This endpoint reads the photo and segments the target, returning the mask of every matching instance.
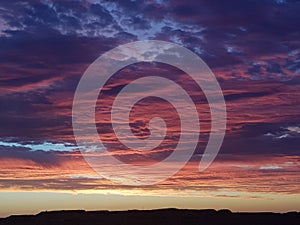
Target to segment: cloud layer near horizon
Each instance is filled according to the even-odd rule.
[[[112,189],[114,185],[102,179],[98,180],[80,155],[75,145],[71,122],[73,96],[77,85],[82,75],[87,68],[98,56],[112,48],[124,43],[137,40],[153,39],[169,41],[186,47],[201,57],[213,71],[221,85],[227,105],[228,121],[226,136],[221,150],[222,156],[218,157],[216,163],[206,175],[196,174],[196,166],[190,166],[179,175],[166,182],[166,187],[170,183],[178,188],[185,186],[198,190],[207,186],[209,190],[219,189],[219,181],[231,190],[252,191],[266,191],[299,193],[299,188],[300,104],[300,52],[299,15],[300,5],[298,1],[271,1],[271,0],[215,2],[203,0],[171,1],[152,1],[0,1],[0,135],[1,189],[75,189]],[[200,96],[195,102],[200,115],[202,136],[191,162],[196,164],[205,145],[210,126],[210,118],[208,105],[200,90],[191,88],[191,83],[176,69],[160,65],[136,65],[122,71],[112,85],[106,87],[104,105],[127,83],[140,74],[148,75],[160,73],[184,85],[189,86],[189,95]],[[174,140],[170,137],[164,148],[150,154],[137,154],[133,152],[115,151],[115,156],[123,158],[124,162],[142,164],[157,161],[167,156],[171,150],[170,146],[175,143],[178,132],[178,124],[175,119],[177,113],[170,113],[170,134],[175,135]],[[140,135],[148,135],[147,127],[141,115],[170,111],[168,104],[158,101],[153,103],[152,110],[148,107],[136,113],[137,118],[133,121],[133,127],[137,129],[142,128]],[[116,149],[115,137],[108,126],[104,139]],[[99,118],[98,125],[106,128],[107,124]],[[223,158],[230,157],[229,161]]]

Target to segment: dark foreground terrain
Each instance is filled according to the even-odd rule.
[[[136,210],[112,212],[108,211],[90,211],[90,212],[81,210],[73,211],[62,211],[42,212],[36,215],[11,216],[6,218],[0,219],[0,225],[88,225],[86,224],[101,225],[199,225],[203,224],[212,225],[279,225],[300,225],[300,212],[291,212],[282,214],[276,213],[233,213],[228,210],[222,210],[218,211],[212,210],[190,210],[168,209],[161,209],[159,210],[152,210],[140,211]]]

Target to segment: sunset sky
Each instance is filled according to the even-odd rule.
[[[282,212],[300,210],[300,12],[300,2],[296,0],[239,0],[217,1],[204,0],[90,1],[21,1],[1,0],[0,8],[0,218],[11,214],[36,213],[43,210],[64,209],[108,210],[161,208],[161,207],[230,209],[234,211],[271,211]],[[171,42],[187,48],[203,59],[215,75],[223,92],[227,110],[227,125],[225,138],[219,153],[209,168],[202,172],[198,170],[199,162],[208,140],[211,124],[209,106],[201,89],[195,87],[189,76],[177,68],[159,63],[138,63],[127,67],[115,74],[99,95],[95,114],[99,136],[113,156],[127,164],[148,165],[158,162],[169,156],[179,140],[180,132],[179,117],[172,105],[161,99],[151,97],[134,106],[130,120],[133,133],[143,139],[149,137],[148,121],[154,116],[160,116],[166,121],[167,129],[166,137],[161,146],[152,151],[140,152],[125,148],[117,139],[109,122],[109,109],[115,97],[127,84],[140,77],[154,75],[170,79],[182,86],[192,98],[198,111],[201,131],[197,147],[192,157],[182,170],[163,182],[146,186],[131,186],[112,182],[94,171],[84,159],[76,143],[72,126],[72,105],[76,88],[87,67],[104,53],[117,46],[139,40],[158,40]],[[153,171],[153,175],[161,171]]]

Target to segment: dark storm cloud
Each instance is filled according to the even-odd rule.
[[[220,2],[205,0],[195,1],[191,0],[183,1],[185,2],[174,0],[174,1],[170,1],[170,5],[172,5],[174,14],[179,18],[177,19],[187,22],[196,23],[194,22],[202,23],[206,23],[210,25],[222,26],[226,25],[230,27],[243,24],[249,22],[250,19],[254,22],[260,21],[269,16],[265,13],[270,5],[275,5],[275,1],[246,0],[242,2],[237,0],[224,1]]]
[[[62,135],[72,135],[71,123],[72,101],[75,90],[81,76],[91,62],[104,52],[117,45],[119,41],[117,38],[111,39],[68,36],[57,33],[48,36],[46,35],[42,37],[25,31],[14,32],[12,37],[0,37],[0,46],[2,50],[0,53],[0,115],[1,125],[0,130],[1,136],[15,136],[31,138],[44,138],[47,140]],[[125,36],[133,37],[130,33],[119,34],[121,40]]]
[[[64,34],[73,35],[77,35],[92,36],[97,33],[98,30],[101,30],[109,25],[114,25],[113,28],[117,31],[123,31],[120,27],[116,26],[115,22],[109,12],[104,7],[97,3],[89,3],[85,1],[55,1],[51,2],[33,1],[21,2],[23,1],[8,1],[0,3],[2,17],[11,28],[21,30],[25,30],[40,35],[45,32],[47,33],[51,30]],[[10,33],[8,28],[6,32]],[[94,29],[89,29],[90,27]]]
[[[258,158],[260,154],[269,154],[280,155],[284,154],[289,155],[295,155],[299,156],[300,135],[294,132],[291,132],[284,128],[288,124],[284,123],[256,123],[251,124],[245,124],[240,128],[238,136],[232,135],[233,136],[228,135],[226,136],[222,147],[220,151],[225,153],[246,154],[253,154],[258,156]]]
[[[60,161],[59,156],[57,156],[57,153],[52,152],[36,151],[32,151],[31,152],[29,148],[21,147],[9,147],[1,146],[0,144],[0,159],[12,159],[27,160],[32,161],[43,166],[52,166],[59,165]]]
[[[202,33],[206,43],[199,43],[203,50],[201,55],[208,63],[213,68],[222,67],[227,65],[230,66],[257,60],[263,56],[275,54],[287,54],[292,51],[299,48],[299,25],[300,17],[298,12],[300,7],[299,2],[291,1],[283,1],[280,5],[278,2],[269,0],[265,1],[238,1],[234,0],[230,1],[208,1],[204,0],[196,1],[191,0],[185,1],[178,1],[174,0],[169,2],[169,9],[170,15],[175,21],[183,23],[192,24],[196,27],[205,27]],[[236,49],[236,52],[228,52],[229,48]],[[284,68],[288,65],[280,65]],[[226,49],[226,46],[231,47]],[[194,46],[198,44],[194,43]]]
[[[279,4],[275,1],[271,0],[249,0],[241,1],[237,0],[223,1],[211,1],[207,0],[193,1],[195,0],[179,1],[175,0],[170,2],[171,9],[175,18],[181,21],[196,24],[201,24],[207,26],[209,30],[215,30],[220,33],[225,31],[224,36],[229,33],[242,33],[243,30],[247,30],[251,33],[257,32],[258,35],[263,36],[275,37],[278,39],[284,38],[281,35],[288,37],[298,33],[297,29],[296,29],[299,24],[299,15],[298,13],[300,5],[298,1],[285,1],[281,4]]]
[[[226,101],[232,101],[241,99],[246,98],[244,99],[255,98],[261,97],[271,94],[270,92],[247,92],[245,93],[229,94],[224,96]]]
[[[55,2],[46,4],[34,2],[24,3],[6,3],[5,7],[10,8],[4,12],[6,21],[16,20],[21,24],[18,29],[27,29],[50,30],[65,34],[90,36],[113,35],[119,39],[156,38],[178,42],[191,49],[205,58],[211,67],[228,66],[247,62],[262,55],[278,53],[287,54],[300,46],[298,41],[299,33],[297,29],[299,23],[299,3],[290,1],[279,3],[275,1],[239,1],[233,0],[228,2],[196,1],[189,0],[185,1],[148,2],[138,1],[133,2],[129,1],[106,1],[99,3],[95,1],[85,2]],[[12,10],[14,5],[14,13],[21,16],[8,16]],[[161,20],[155,20],[153,15],[161,14]],[[28,22],[25,26],[23,20]],[[202,29],[201,33],[196,31]]]
[[[78,82],[88,65],[104,52],[123,43],[140,39],[155,39],[171,41],[183,45],[202,57],[215,73],[228,93],[224,93],[229,108],[229,128],[236,131],[242,140],[232,139],[225,141],[224,152],[240,148],[250,152],[271,152],[276,141],[282,143],[276,146],[276,152],[287,151],[290,145],[291,152],[295,154],[297,140],[285,144],[286,140],[263,139],[264,132],[258,132],[258,128],[250,128],[243,124],[255,124],[259,127],[265,126],[262,120],[269,120],[274,111],[274,121],[267,121],[275,126],[270,132],[276,133],[277,123],[292,122],[297,122],[297,110],[293,109],[297,101],[296,94],[287,98],[299,88],[298,78],[286,81],[299,73],[300,46],[299,41],[299,1],[284,1],[280,4],[272,0],[239,1],[235,0],[227,1],[190,0],[184,1],[98,1],[26,1],[0,1],[0,16],[5,23],[0,29],[0,83],[0,104],[1,136],[16,136],[23,140],[27,138],[40,140],[65,139],[74,141],[71,123],[72,99]],[[242,86],[240,80],[261,80],[264,82]],[[277,89],[276,82],[281,84],[284,80],[287,90]],[[258,109],[252,106],[263,105],[270,102],[272,109],[262,106]],[[269,83],[269,77],[276,81],[271,86],[263,86]],[[260,138],[256,148],[252,138]],[[250,130],[258,134],[258,137],[251,137]],[[107,91],[108,95],[123,85]],[[290,106],[282,102],[294,102]]]

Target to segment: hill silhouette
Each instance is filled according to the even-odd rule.
[[[51,225],[55,224],[64,225],[84,225],[88,224],[99,225],[169,225],[197,225],[201,224],[218,225],[266,225],[300,225],[300,212],[276,213],[234,213],[228,210],[198,210],[176,209],[159,209],[157,210],[140,210],[118,211],[93,211],[75,210],[42,212],[36,215],[15,215],[0,219],[0,225]]]

